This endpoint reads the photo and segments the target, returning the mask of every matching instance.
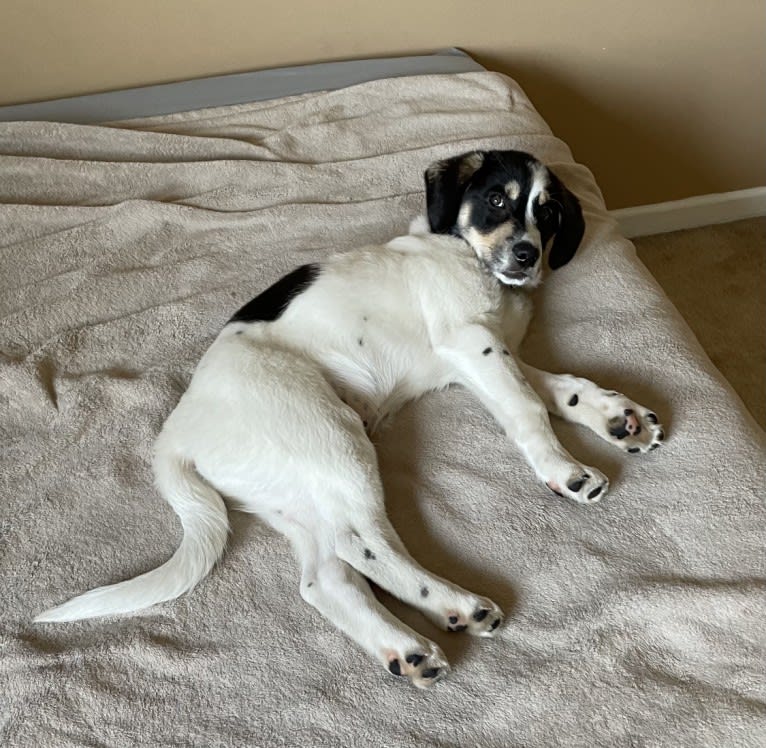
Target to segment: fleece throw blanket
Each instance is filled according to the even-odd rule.
[[[0,565],[0,743],[9,746],[564,746],[761,746],[766,745],[764,436],[606,214],[594,178],[550,131],[515,82],[490,72],[377,81],[338,91],[101,126],[16,122],[0,126]],[[422,170],[433,160],[475,148],[521,148],[543,158],[582,199],[589,228],[576,260],[551,275],[537,295],[536,317],[522,354],[534,366],[584,375],[654,408],[667,427],[666,445],[646,456],[624,455],[585,431],[556,421],[555,427],[568,450],[611,476],[612,493],[597,506],[582,506],[559,499],[542,486],[481,405],[459,387],[411,403],[377,439],[390,516],[414,556],[433,571],[498,601],[509,617],[497,640],[481,640],[438,631],[418,614],[380,593],[397,615],[441,645],[454,666],[449,678],[423,693],[381,670],[299,598],[297,568],[286,541],[250,516],[236,515],[225,559],[193,593],[143,614],[62,625],[31,625],[34,614],[79,592],[151,569],[169,557],[179,542],[180,526],[151,484],[150,453],[154,436],[180,396],[197,360],[232,312],[291,268],[336,251],[397,236],[423,208]]]

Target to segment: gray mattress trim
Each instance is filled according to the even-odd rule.
[[[464,52],[455,47],[426,55],[344,61],[278,68],[127,89],[104,93],[57,99],[42,102],[0,107],[0,121],[54,121],[83,124],[155,116],[204,108],[247,103],[324,90],[334,90],[376,79],[418,75],[458,73],[484,71],[483,67]]]

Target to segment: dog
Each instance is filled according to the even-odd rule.
[[[521,151],[475,151],[434,163],[425,172],[427,220],[415,221],[409,233],[381,246],[365,247],[297,268],[236,312],[200,360],[189,386],[157,437],[153,463],[156,486],[181,519],[185,536],[175,554],[161,567],[124,582],[92,590],[38,616],[35,621],[63,621],[135,611],[182,595],[204,578],[223,553],[229,529],[224,495],[230,507],[255,514],[289,539],[301,566],[300,595],[393,674],[425,689],[440,680],[450,668],[441,648],[399,621],[373,596],[368,579],[415,608],[444,630],[493,637],[504,618],[499,605],[424,570],[409,554],[387,518],[375,450],[369,437],[407,401],[456,383],[473,392],[518,446],[541,481],[556,494],[585,504],[598,501],[608,493],[608,479],[598,470],[581,464],[560,445],[551,427],[548,412],[582,425],[629,453],[645,453],[660,446],[665,434],[653,411],[579,377],[542,372],[521,362],[516,354],[531,316],[530,291],[542,281],[544,254],[553,271],[572,260],[585,229],[580,202],[547,166]]]

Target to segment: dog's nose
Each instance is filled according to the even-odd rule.
[[[521,267],[530,267],[536,262],[539,256],[539,251],[531,242],[520,242],[513,247],[512,252],[513,256]]]

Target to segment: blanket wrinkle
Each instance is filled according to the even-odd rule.
[[[379,80],[337,91],[95,126],[34,122],[0,123],[0,533],[0,673],[0,741],[5,745],[315,745],[324,748],[462,746],[677,746],[766,744],[762,678],[766,605],[762,529],[766,524],[766,440],[625,239],[619,236],[592,175],[550,131],[516,83],[496,73]],[[668,429],[665,447],[643,458],[624,455],[585,430],[554,424],[566,446],[610,474],[613,491],[594,508],[554,499],[469,393],[456,387],[408,405],[376,439],[391,520],[419,563],[506,606],[507,621],[496,641],[471,641],[441,632],[405,605],[381,594],[382,603],[448,651],[455,669],[431,694],[416,693],[378,668],[299,598],[297,569],[286,540],[253,518],[232,514],[233,534],[224,559],[190,595],[137,615],[58,626],[30,624],[34,614],[68,596],[162,562],[179,542],[177,520],[153,488],[149,467],[153,438],[182,393],[197,359],[237,307],[292,268],[334,251],[389,240],[422,211],[422,171],[435,160],[473,149],[515,147],[536,153],[580,196],[588,223],[585,240],[573,262],[545,279],[522,356],[537,367],[591,377],[656,410]]]
[[[49,397],[55,409],[58,410],[58,396],[55,383],[56,371],[56,367],[53,361],[48,358],[43,358],[37,362],[36,369],[39,382]]]
[[[229,290],[227,286],[201,289],[182,295],[164,298],[161,302],[147,303],[139,307],[128,307],[119,314],[108,314],[104,309],[100,318],[92,319],[84,317],[76,324],[64,325],[53,331],[47,337],[40,341],[28,342],[30,354],[37,354],[49,348],[55,348],[57,343],[71,333],[78,333],[97,328],[107,326],[117,321],[128,320],[132,317],[167,307],[174,307],[185,302],[202,299],[219,291]],[[16,324],[16,318],[24,318],[25,309],[18,314],[11,314],[1,321]],[[54,297],[48,301],[61,301],[72,297]],[[56,320],[56,324],[61,324],[61,320]]]
[[[699,698],[714,701],[720,698],[734,710],[742,708],[756,716],[766,716],[766,702],[761,698],[749,694],[735,687],[727,687],[717,683],[712,683],[690,673],[682,661],[676,661],[666,654],[660,662],[650,662],[646,656],[636,649],[622,662],[622,666],[632,675],[638,679],[650,675],[659,682],[672,688],[694,691]]]

